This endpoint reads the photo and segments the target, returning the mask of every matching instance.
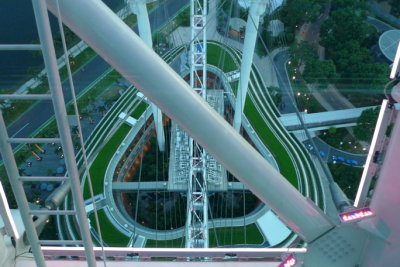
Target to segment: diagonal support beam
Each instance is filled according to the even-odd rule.
[[[153,47],[151,28],[148,13],[147,7],[146,5],[149,0],[129,0],[128,2],[131,11],[137,15],[139,34],[142,40],[151,48]],[[152,111],[154,119],[156,132],[157,136],[157,140],[160,151],[165,151],[165,137],[162,119],[162,114],[160,109],[153,103],[151,103]]]
[[[240,132],[242,122],[242,118],[247,94],[254,53],[258,32],[259,22],[260,24],[260,18],[265,11],[266,10],[267,0],[248,0],[249,10],[248,19],[247,19],[245,36],[242,59],[240,69],[239,89],[237,93],[235,105],[235,112],[234,117],[233,126],[237,132]]]
[[[313,241],[334,227],[333,223],[317,206],[302,195],[279,173],[244,139],[185,82],[180,76],[153,51],[116,15],[101,0],[69,0],[60,2],[61,11],[64,23],[127,79],[133,83],[145,95],[186,131],[207,151],[219,161],[248,188],[277,213],[281,220],[307,242]],[[54,1],[47,0],[48,8],[56,15],[56,7]]]

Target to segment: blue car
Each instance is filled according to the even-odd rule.
[[[351,160],[351,165],[355,165],[353,166],[360,165],[357,163],[359,162],[355,160]]]
[[[325,156],[325,152],[321,151],[319,151],[320,156],[324,157]]]
[[[341,162],[345,162],[345,161],[344,157],[340,156],[337,156],[337,161]]]

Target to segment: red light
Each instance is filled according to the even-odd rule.
[[[355,210],[343,213],[342,213],[339,215],[342,222],[347,222],[357,220],[375,215],[375,213],[369,208],[363,208],[361,209]]]
[[[295,265],[296,264],[296,260],[294,256],[295,255],[291,255],[283,261],[278,267],[291,267]]]

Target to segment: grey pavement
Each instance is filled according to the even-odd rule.
[[[279,87],[281,90],[282,98],[279,107],[281,114],[292,113],[296,112],[297,107],[294,101],[293,91],[291,86],[286,67],[286,64],[290,58],[287,49],[276,54],[273,58],[275,65]]]
[[[43,154],[41,154],[39,149],[32,145],[32,151],[34,151],[43,158],[39,162],[34,155],[27,159],[26,163],[20,165],[19,168],[24,170],[24,175],[33,176],[45,176],[55,174],[58,167],[61,167],[62,156],[62,150],[57,150],[58,144],[53,145],[49,144],[41,145],[43,144],[39,144],[44,151],[47,151]],[[98,111],[90,112],[91,117],[91,121],[87,118],[83,118],[81,121],[83,136],[86,139],[102,118],[102,113]],[[72,136],[77,136],[74,132]],[[32,162],[28,166],[28,162]],[[79,152],[76,149],[75,152]]]
[[[335,110],[315,113],[302,113],[302,117],[306,126],[310,130],[323,126],[346,127],[351,124],[355,124],[358,119],[364,110],[380,107],[378,106],[368,106],[366,107],[356,108]],[[284,114],[279,118],[283,125],[289,130],[295,130],[302,129],[301,124],[298,118],[296,113],[291,113],[287,114]],[[396,108],[400,108],[400,104],[395,104]]]

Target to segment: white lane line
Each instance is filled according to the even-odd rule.
[[[18,134],[20,132],[31,123],[28,123],[25,125],[10,137],[12,138]]]

